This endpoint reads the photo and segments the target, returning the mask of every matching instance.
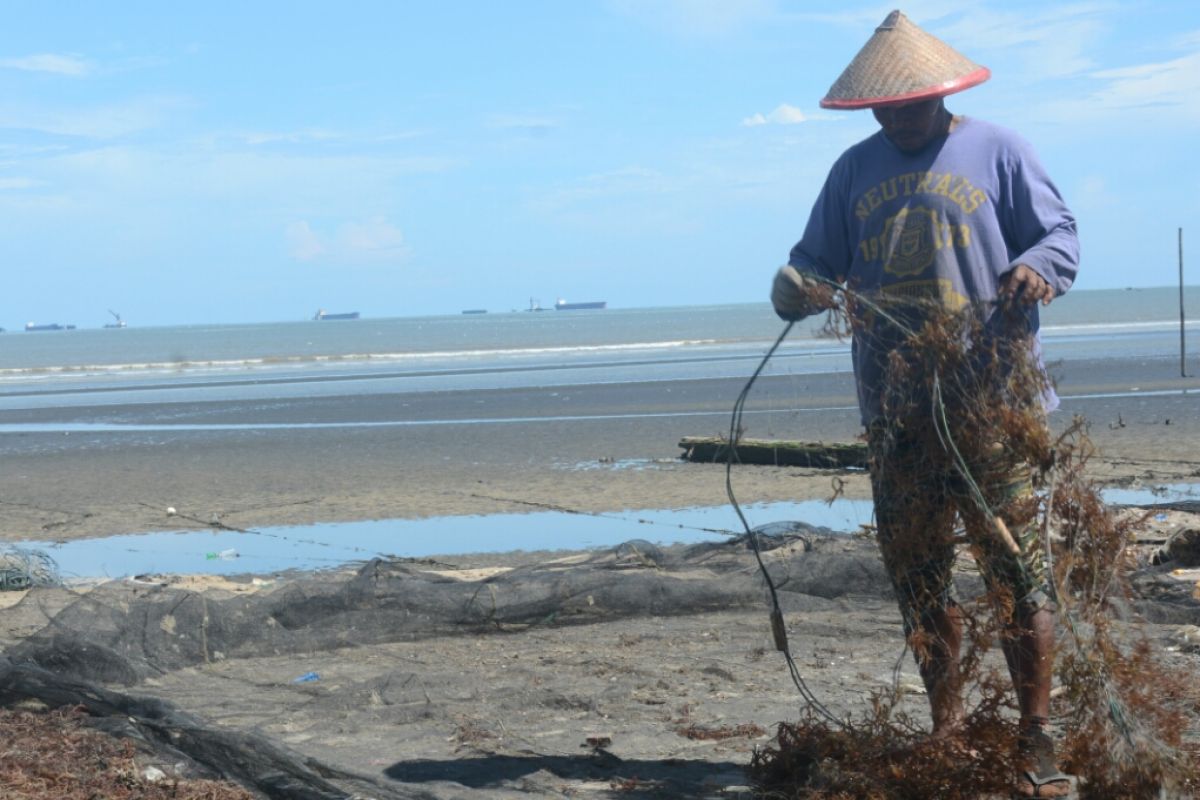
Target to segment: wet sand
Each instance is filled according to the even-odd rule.
[[[725,434],[740,380],[697,381],[332,398],[289,402],[281,409],[233,404],[194,403],[146,408],[121,407],[127,417],[211,424],[350,423],[345,427],[243,428],[132,432],[11,433],[0,435],[0,541],[64,540],[181,528],[181,519],[166,516],[168,506],[189,517],[241,527],[524,511],[531,503],[594,512],[723,505],[726,501],[724,466],[681,462],[677,443],[683,436]],[[1200,404],[1195,395],[1077,396],[1064,392],[1063,408],[1052,417],[1059,430],[1076,414],[1086,416],[1098,454],[1092,463],[1092,476],[1104,483],[1196,481],[1200,476]],[[860,430],[848,376],[829,376],[797,395],[794,381],[765,380],[752,399],[745,436],[852,442]],[[733,479],[739,500],[749,502],[818,499],[831,495],[833,473],[807,469],[738,466]],[[841,474],[847,497],[866,498],[870,490],[862,474]],[[0,413],[0,422],[37,421],[31,411],[19,417]],[[1168,389],[1199,383],[1192,379],[1163,383]],[[1094,387],[1081,384],[1072,391],[1079,395]]]

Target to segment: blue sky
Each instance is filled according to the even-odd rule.
[[[136,325],[303,319],[319,307],[379,316],[453,313],[465,308],[512,309],[540,301],[605,299],[614,307],[763,301],[772,274],[799,235],[826,171],[841,150],[875,130],[869,112],[822,112],[817,101],[894,5],[763,0],[409,0],[337,3],[5,2],[0,37],[0,246],[9,288],[0,294],[0,325],[14,330],[30,320],[99,326],[113,308]],[[1181,226],[1200,255],[1200,3],[1178,2],[1025,2],[1021,0],[932,0],[900,6],[911,19],[993,70],[993,80],[948,100],[950,109],[1015,128],[1033,143],[1079,220],[1085,258],[1078,288],[1171,285],[1177,280],[1176,231]]]

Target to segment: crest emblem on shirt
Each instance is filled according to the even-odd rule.
[[[933,264],[935,252],[938,248],[937,212],[923,207],[903,208],[895,216],[885,219],[881,240],[884,252],[884,271],[899,276],[913,276],[921,274]]]

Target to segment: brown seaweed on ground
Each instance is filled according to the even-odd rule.
[[[1092,450],[1085,421],[1077,418],[1060,437],[1050,437],[1040,401],[1050,387],[1034,355],[1032,336],[993,335],[997,322],[1020,322],[1015,309],[991,306],[949,311],[936,302],[869,298],[848,291],[840,296],[838,311],[857,337],[884,336],[891,353],[882,371],[884,436],[920,436],[922,462],[908,475],[890,475],[905,492],[905,479],[918,494],[927,475],[952,475],[960,513],[1002,538],[1010,531],[1035,531],[1042,540],[1059,609],[1056,672],[1060,688],[1052,710],[1064,769],[1079,777],[1079,796],[1085,800],[1193,796],[1200,784],[1198,762],[1183,735],[1200,720],[1196,675],[1171,670],[1160,662],[1149,639],[1134,621],[1119,618],[1130,605],[1129,570],[1135,563],[1128,547],[1139,520],[1119,516],[1106,506],[1085,471]],[[999,588],[963,606],[965,629],[962,669],[963,690],[972,704],[965,727],[953,738],[933,741],[916,721],[899,713],[895,696],[878,695],[863,713],[837,723],[810,711],[797,722],[780,724],[773,744],[756,752],[750,771],[758,789],[769,798],[888,800],[908,798],[963,800],[1009,790],[1016,768],[1016,715],[1007,675],[1001,675],[987,655],[1006,633],[996,619],[1006,617],[1014,598]],[[1003,519],[989,502],[986,473],[1001,454],[1004,460],[1032,465],[1035,493],[1005,505]],[[907,509],[918,524],[929,508],[917,499]],[[930,644],[915,633],[907,643],[916,653]],[[978,537],[967,545],[979,549]]]
[[[138,751],[131,739],[118,739],[87,727],[88,716],[81,707],[63,708],[54,711],[0,710],[0,784],[7,800],[92,800],[96,798],[142,800],[254,800],[254,795],[238,786],[218,780],[170,775],[157,767],[140,765]]]

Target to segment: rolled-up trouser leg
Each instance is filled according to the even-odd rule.
[[[1043,608],[1054,610],[1045,552],[1037,520],[1038,501],[1033,490],[1030,467],[1010,456],[1003,446],[998,444],[989,457],[972,466],[973,478],[986,504],[986,511],[980,507],[980,498],[956,485],[953,492],[977,561],[991,597],[997,600],[1008,600],[1010,613],[1006,622],[1020,622]],[[991,516],[1003,519],[1021,552],[1013,553],[995,534]]]

